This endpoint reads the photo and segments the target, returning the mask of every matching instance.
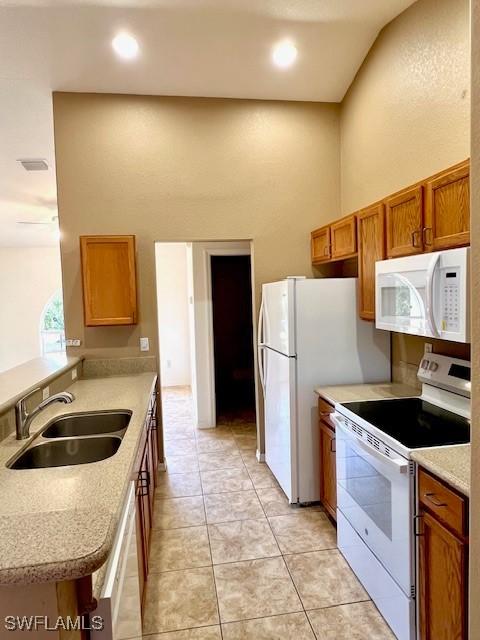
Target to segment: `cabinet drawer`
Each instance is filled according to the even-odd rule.
[[[461,496],[453,491],[443,483],[432,476],[428,473],[420,469],[418,474],[419,486],[419,500],[421,504],[438,518],[450,527],[454,531],[460,535],[465,535],[467,532],[467,498]]]
[[[319,419],[324,422],[335,432],[335,427],[334,423],[330,419],[330,414],[334,412],[334,406],[320,397],[319,396],[318,403]]]

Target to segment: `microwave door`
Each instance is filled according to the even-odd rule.
[[[377,328],[421,335],[429,335],[427,328],[426,289],[426,270],[417,270],[416,271],[383,273],[377,276]]]

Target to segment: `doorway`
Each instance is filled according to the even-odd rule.
[[[217,424],[228,423],[238,421],[255,422],[255,392],[253,338],[252,307],[251,266],[250,255],[211,255],[211,278],[214,366],[215,392],[215,404]]]
[[[192,438],[195,429],[211,428],[228,422],[256,423],[256,400],[254,370],[254,341],[252,285],[252,241],[208,241],[178,242],[159,242],[155,243],[157,298],[163,421],[164,429]]]

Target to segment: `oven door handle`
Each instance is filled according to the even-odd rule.
[[[331,414],[330,417],[336,427],[341,430],[348,439],[355,441],[356,444],[369,455],[384,463],[394,467],[401,474],[407,473],[409,465],[405,459],[401,458],[391,458],[384,455],[357,437],[354,433],[347,431],[342,420],[339,419],[338,414]]]

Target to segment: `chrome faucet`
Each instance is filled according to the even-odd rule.
[[[30,426],[34,418],[45,408],[55,402],[61,402],[67,404],[72,403],[75,398],[73,394],[69,392],[63,392],[52,395],[43,401],[34,409],[29,413],[27,412],[26,405],[26,400],[34,394],[42,390],[40,388],[36,388],[18,400],[15,406],[16,426],[16,436],[17,440],[27,439],[30,435]]]

